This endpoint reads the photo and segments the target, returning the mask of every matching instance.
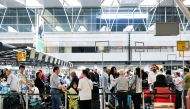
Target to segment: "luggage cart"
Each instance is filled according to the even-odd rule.
[[[171,94],[171,90],[167,87],[156,87],[155,90],[154,100],[153,107],[155,109],[175,109],[175,103],[173,103]]]

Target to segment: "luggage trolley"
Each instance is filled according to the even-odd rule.
[[[171,91],[168,87],[156,87],[155,90],[155,94],[153,98],[154,98],[153,108],[156,109],[175,109],[175,104],[172,100]]]

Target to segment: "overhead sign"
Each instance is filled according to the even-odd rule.
[[[34,59],[35,57],[36,52],[35,49],[32,49],[30,53],[30,59]]]
[[[38,55],[38,61],[42,61],[43,57],[43,55],[44,54],[40,53]]]
[[[189,49],[189,41],[177,41],[177,51],[188,51]]]
[[[17,53],[17,60],[20,61],[26,61],[26,52],[22,52],[20,51],[18,52]]]
[[[166,22],[168,23],[162,22],[158,22],[156,23],[155,24],[155,36],[177,36],[178,35],[180,31],[180,27],[178,22]]]

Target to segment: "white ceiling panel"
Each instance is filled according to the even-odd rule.
[[[101,4],[101,0],[80,0],[82,5],[82,6],[91,7],[99,7]]]
[[[44,6],[47,7],[62,7],[62,4],[58,1],[60,0],[44,0]]]
[[[142,0],[121,0],[121,6],[137,6],[142,2],[144,1]]]
[[[175,7],[176,5],[175,1],[173,0],[157,0],[158,4],[160,1],[160,5],[158,6],[164,6],[162,7],[168,6]]]
[[[5,6],[8,7],[24,7],[24,5],[20,2],[18,1],[20,0],[15,1],[17,0],[0,0],[0,3]]]
[[[8,7],[20,7],[18,8],[26,7],[22,4],[27,2],[24,0],[0,0],[0,4],[3,5],[7,6]],[[43,5],[41,6],[48,7],[62,7],[62,3],[61,5],[60,0],[27,0],[31,2],[31,3],[35,1],[36,1],[41,4]],[[102,2],[105,0],[79,0],[79,2],[81,2],[82,7],[100,7]],[[123,6],[140,6],[138,5],[144,1],[145,0],[117,0],[120,1],[120,5]],[[157,3],[161,2],[161,4],[157,6],[174,6],[175,2],[174,4],[174,0],[157,0]],[[186,1],[190,1],[190,0],[186,0]],[[35,9],[35,6],[34,7]]]

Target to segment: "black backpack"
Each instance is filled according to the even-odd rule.
[[[3,99],[3,109],[22,109],[22,106],[20,104],[20,98],[18,94],[12,94],[7,97]]]

